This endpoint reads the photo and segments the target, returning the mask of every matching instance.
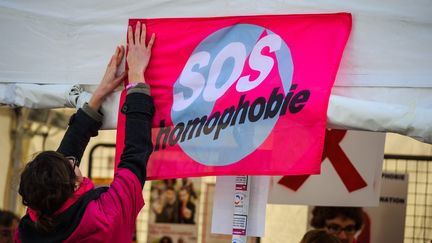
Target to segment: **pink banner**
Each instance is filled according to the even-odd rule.
[[[326,114],[330,93],[351,28],[351,15],[347,13],[331,14],[250,16],[206,18],[138,19],[131,19],[128,23],[134,27],[138,20],[146,24],[148,36],[155,31],[157,35],[150,64],[145,74],[155,101],[156,112],[153,122],[153,139],[154,151],[148,164],[148,179],[157,179],[215,175],[295,175],[319,173],[326,125]],[[119,111],[117,142],[117,162],[123,148],[125,116]],[[120,103],[124,102],[124,93]]]

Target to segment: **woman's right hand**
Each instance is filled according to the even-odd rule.
[[[129,83],[136,83],[141,82],[145,83],[144,72],[148,65],[151,55],[151,50],[155,40],[155,33],[153,33],[150,40],[146,46],[146,26],[138,22],[135,29],[135,33],[133,33],[131,25],[128,28],[128,53],[127,57],[128,67],[128,77]]]

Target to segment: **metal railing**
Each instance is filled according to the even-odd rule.
[[[408,199],[406,214],[405,231],[405,243],[430,242],[432,239],[432,156],[423,156],[401,155],[387,154],[384,156],[383,171],[387,172],[404,173],[409,174]],[[114,168],[115,148],[115,144],[103,143],[92,147],[89,156],[88,176],[97,182],[100,181],[100,184],[105,184],[107,178],[112,178]],[[138,231],[145,229],[138,229]]]

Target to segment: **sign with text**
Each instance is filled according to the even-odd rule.
[[[152,58],[145,73],[146,81],[150,86],[156,109],[152,125],[152,138],[154,149],[147,166],[147,179],[160,179],[215,175],[282,175],[319,174],[326,122],[326,114],[331,90],[351,28],[351,13],[330,14],[269,15],[263,16],[242,16],[199,18],[133,19],[128,22],[134,28],[138,21],[146,24],[148,37],[154,32],[157,36],[152,52]],[[117,162],[124,145],[125,115],[120,111],[117,132]],[[120,103],[124,104],[125,96],[124,91]]]
[[[207,184],[206,194],[204,206],[203,227],[202,239],[201,243],[211,243],[230,242],[232,238],[232,236],[231,235],[211,233],[211,228],[213,211],[215,186],[215,184]],[[257,240],[253,237],[248,237],[247,243],[253,243]]]
[[[405,223],[408,189],[408,174],[397,174],[384,172],[382,176],[381,190],[379,207],[370,207],[364,208],[368,218],[364,227],[370,230],[363,230],[361,235],[364,239],[363,243],[379,243],[383,242],[402,243],[404,242]]]
[[[152,181],[151,187],[150,210],[148,229],[148,242],[184,242],[193,243],[198,241],[198,207],[200,204],[200,192],[201,178],[184,178],[182,179],[172,179],[168,180]]]
[[[385,133],[380,133],[357,131],[335,130],[327,130],[322,158],[321,171],[321,175],[287,176],[276,176],[271,178],[269,197],[269,203],[280,204],[298,204],[331,206],[377,206],[379,201],[379,196],[382,166],[384,153]]]
[[[250,184],[248,212],[246,216],[234,216],[234,205],[239,203],[236,193],[236,177],[230,176],[218,176],[216,182],[216,187],[214,197],[212,224],[212,233],[223,234],[227,234],[231,235],[233,232],[233,226],[244,229],[247,236],[253,236],[260,237],[264,236],[266,208],[267,201],[269,177],[263,176],[249,176]]]

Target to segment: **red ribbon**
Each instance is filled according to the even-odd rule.
[[[327,157],[331,163],[344,184],[348,191],[351,192],[358,190],[367,186],[368,185],[353,165],[347,156],[342,149],[339,144],[345,136],[347,131],[345,130],[332,130],[326,129],[324,148],[322,158],[322,163]],[[301,175],[297,176],[285,176],[280,179],[278,183],[291,189],[297,191],[309,177],[311,175]]]

